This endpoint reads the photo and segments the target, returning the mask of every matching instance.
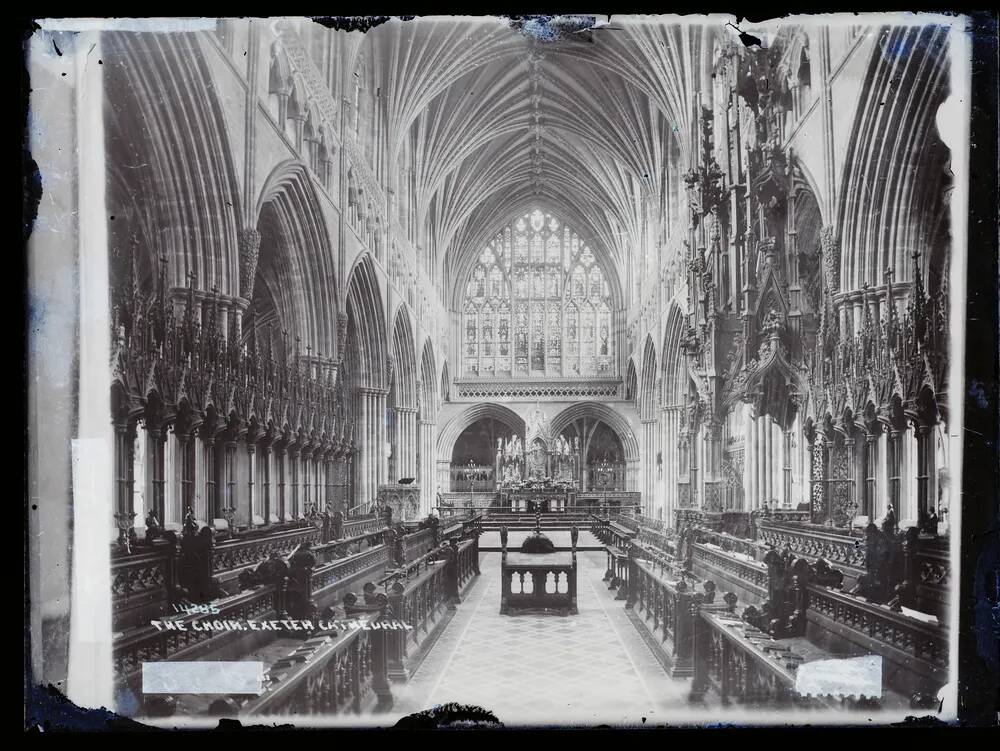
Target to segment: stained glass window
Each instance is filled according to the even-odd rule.
[[[606,274],[585,241],[559,219],[536,208],[501,230],[480,254],[467,282],[463,332],[464,373],[468,376],[568,376],[613,375],[615,371],[615,346],[611,296]]]

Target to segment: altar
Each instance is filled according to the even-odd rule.
[[[565,512],[575,507],[577,490],[579,485],[579,444],[574,437],[572,442],[564,436],[555,434],[550,429],[548,419],[537,406],[526,422],[526,434],[524,440],[515,435],[506,440],[498,439],[495,463],[495,476],[499,479],[501,507],[515,513],[538,513]]]
[[[576,505],[576,489],[569,486],[549,485],[539,487],[518,487],[502,489],[500,495],[501,507],[516,513],[540,513],[563,512],[573,509]]]

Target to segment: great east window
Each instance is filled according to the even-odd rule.
[[[573,230],[551,215],[536,209],[501,230],[482,252],[467,281],[462,327],[463,372],[467,377],[544,376],[576,377],[613,375],[615,366],[612,303],[608,280],[593,252]]]

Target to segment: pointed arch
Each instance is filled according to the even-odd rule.
[[[480,403],[469,407],[453,417],[440,430],[437,442],[438,460],[450,462],[455,444],[462,432],[470,425],[482,419],[491,418],[506,425],[517,435],[523,437],[525,433],[525,421],[514,411],[501,405],[492,403]]]
[[[161,257],[167,259],[168,287],[187,287],[190,272],[200,289],[217,288],[220,294],[239,297],[239,230],[243,213],[238,176],[228,135],[230,130],[201,41],[203,34],[150,34],[102,31],[108,183],[109,245],[112,249],[133,245],[141,283],[152,283]]]
[[[662,382],[660,399],[663,406],[679,406],[685,403],[688,377],[687,372],[686,359],[681,347],[681,339],[684,327],[684,316],[679,306],[673,304],[668,312],[661,354],[661,374]]]
[[[396,313],[392,328],[393,356],[393,378],[392,385],[395,395],[395,406],[415,409],[417,405],[416,387],[417,375],[417,369],[414,348],[414,337],[409,314],[405,306],[400,305]]]
[[[451,382],[449,374],[449,366],[447,360],[443,363],[440,384],[440,403],[443,404],[450,401],[450,394]]]
[[[383,310],[381,291],[370,254],[365,253],[360,257],[349,276],[347,299],[348,333],[356,358],[353,369],[358,385],[374,388],[387,388],[386,320]]]
[[[621,442],[625,461],[638,461],[640,454],[638,441],[632,428],[627,419],[617,411],[605,404],[597,402],[579,402],[565,409],[553,417],[550,423],[550,431],[553,436],[558,436],[571,425],[574,421],[586,418],[603,422],[615,433]]]
[[[255,206],[256,226],[260,240],[256,269],[250,269],[241,291],[251,302],[250,312],[260,326],[273,317],[281,328],[302,338],[318,355],[337,356],[335,323],[338,307],[335,265],[327,228],[314,187],[305,166],[299,162],[290,160],[278,165],[265,181]]]
[[[657,369],[657,359],[655,345],[651,335],[647,335],[641,368],[641,378],[639,386],[638,403],[638,408],[640,419],[654,419],[658,400],[658,395],[655,390]]]
[[[876,287],[883,284],[885,270],[891,269],[895,282],[910,280],[912,272],[909,253],[923,251],[922,267],[932,289],[943,268],[943,247],[947,245],[947,202],[944,197],[948,152],[937,131],[936,114],[948,95],[948,26],[929,24],[925,26],[902,26],[882,29],[861,88],[862,93],[846,155],[838,205],[841,257],[837,260],[841,289],[861,289],[866,283]]]
[[[636,401],[638,388],[637,371],[634,357],[630,357],[627,364],[626,375],[624,383],[624,397],[626,401]]]
[[[432,339],[428,337],[425,341],[422,349],[420,367],[420,382],[421,386],[420,403],[421,419],[431,419],[437,416],[439,405],[439,393],[437,379],[437,372]]]

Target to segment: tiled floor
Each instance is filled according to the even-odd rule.
[[[536,615],[501,616],[498,611],[500,598],[499,553],[485,553],[481,559],[482,574],[419,669],[407,684],[394,686],[395,705],[391,714],[399,717],[449,702],[477,705],[492,711],[504,725],[594,724],[654,724],[663,720],[666,710],[684,705],[689,682],[669,679],[629,621],[621,601],[615,601],[602,580],[606,559],[603,553],[590,552],[579,554],[578,616]]]

